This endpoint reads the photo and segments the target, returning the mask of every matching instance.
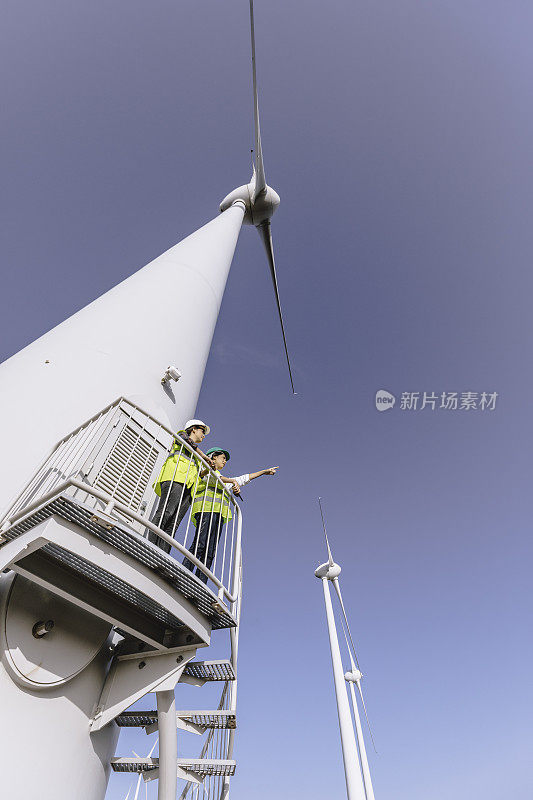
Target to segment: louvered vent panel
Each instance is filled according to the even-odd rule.
[[[146,486],[149,480],[158,456],[157,449],[143,439],[133,430],[129,427],[125,426],[107,457],[94,482],[94,486],[113,496],[117,500],[125,504],[133,510],[138,511]]]

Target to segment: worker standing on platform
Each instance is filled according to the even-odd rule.
[[[212,460],[197,447],[211,430],[202,420],[192,419],[185,424],[184,429],[177,433],[183,441],[174,440],[169,455],[163,465],[158,478],[154,485],[154,490],[160,498],[157,510],[151,522],[173,537],[192,502],[192,493],[198,481],[198,472],[201,462],[194,453],[204,457],[209,464]],[[148,540],[156,544],[162,549],[170,553],[171,546],[150,530]]]
[[[210,569],[215,558],[218,541],[224,524],[233,518],[229,499],[224,492],[224,484],[231,484],[236,495],[240,494],[240,487],[263,475],[274,475],[278,467],[273,467],[254,473],[250,473],[237,477],[226,477],[221,475],[221,471],[230,459],[230,455],[227,450],[220,448],[212,448],[206,452],[211,458],[215,473],[207,478],[208,470],[203,470],[193,500],[191,516],[196,529],[194,540],[188,550]],[[194,564],[186,557],[182,564],[190,570],[194,571]],[[196,574],[202,582],[207,583],[207,576],[197,568]]]

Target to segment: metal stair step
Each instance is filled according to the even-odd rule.
[[[219,710],[209,711],[178,711],[177,714],[180,718],[199,726],[212,729],[236,729],[236,715],[234,711],[223,711]]]
[[[199,679],[206,681],[231,681],[237,679],[230,660],[216,660],[214,661],[206,661],[190,662],[184,670],[184,674]]]
[[[177,758],[177,766],[183,769],[192,771],[202,776],[230,776],[234,775],[236,767],[236,762],[232,760],[212,759]],[[111,760],[112,769],[116,772],[138,773],[155,770],[159,767],[159,758],[148,758],[144,759],[119,757]]]
[[[176,717],[206,728],[211,728],[222,729],[227,728],[232,729],[236,727],[236,717],[235,712],[224,710],[180,710],[176,712]],[[156,724],[158,720],[157,711],[126,711],[119,715],[115,721],[121,727],[145,727]]]
[[[126,711],[116,717],[115,722],[121,727],[145,727],[157,723],[158,719],[157,711]]]

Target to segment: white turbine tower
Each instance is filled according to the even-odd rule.
[[[241,513],[233,499],[233,529],[217,548],[221,555],[210,570],[196,559],[196,575],[182,567],[183,555],[195,559],[187,548],[188,520],[183,543],[171,538],[151,523],[149,511],[154,495],[151,486],[184,421],[193,416],[236,243],[243,221],[257,226],[267,252],[291,383],[294,390],[283,323],[269,223],[280,197],[266,184],[260,135],[253,6],[250,0],[255,148],[255,169],[250,183],[235,190],[221,203],[221,215],[0,365],[3,407],[0,423],[0,508],[6,509],[0,520],[0,703],[7,724],[3,726],[0,743],[8,767],[3,784],[6,796],[55,800],[103,800],[119,732],[116,722],[134,702],[154,690],[159,708],[131,724],[155,724],[160,733],[159,759],[113,759],[113,769],[159,777],[158,800],[175,800],[177,775],[196,786],[207,776],[222,780],[224,797],[235,765],[231,758],[235,723],[236,675],[237,632],[241,594]],[[200,686],[216,680],[225,682],[220,707],[212,712],[176,712],[174,694],[178,681]],[[176,727],[210,735],[202,759],[177,759]],[[208,646],[216,628],[230,630],[231,658],[225,661],[193,661],[197,648]],[[148,528],[174,549],[175,559],[144,538]],[[210,587],[195,576],[201,571]],[[222,729],[228,741],[215,738]]]
[[[340,588],[339,576],[342,568],[334,562],[328,540],[320,497],[319,504],[329,560],[315,569],[315,576],[322,580],[330,646],[345,776],[348,800],[375,800],[362,729],[354,687],[354,682],[357,686],[365,714],[366,710],[361,687],[362,674],[356,664],[357,659]],[[350,662],[350,670],[345,672],[342,665],[342,659],[329,587],[329,583],[333,584],[341,606],[343,618],[343,626]],[[350,686],[355,733],[346,688],[346,682]]]
[[[0,510],[6,505],[18,489],[28,470],[28,452],[38,461],[63,434],[119,396],[137,398],[140,405],[173,428],[194,414],[222,298],[242,223],[255,225],[261,235],[268,258],[292,389],[294,387],[285,334],[272,245],[270,221],[280,202],[278,194],[266,184],[259,123],[259,111],[256,73],[253,4],[250,0],[250,9],[256,168],[249,184],[237,188],[222,201],[220,209],[223,213],[118,285],[0,365],[3,406],[0,427],[4,456],[0,461]],[[173,392],[171,381],[176,366],[180,376],[179,391]]]

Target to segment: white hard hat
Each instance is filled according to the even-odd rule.
[[[205,427],[206,435],[210,433],[210,427],[206,423],[201,420],[197,419],[192,419],[187,421],[183,427],[185,431],[191,427],[200,426]]]

